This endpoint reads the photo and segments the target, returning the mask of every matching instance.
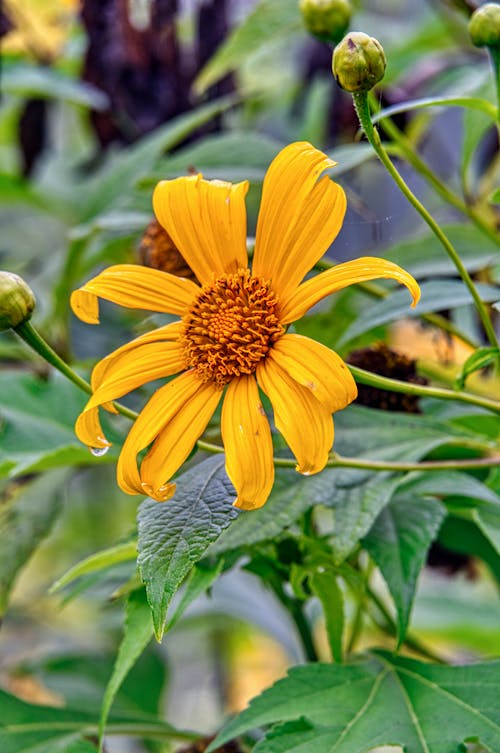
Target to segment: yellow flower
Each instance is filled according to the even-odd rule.
[[[392,278],[407,286],[416,305],[421,291],[412,276],[392,262],[370,256],[343,263],[303,282],[305,275],[325,253],[341,228],[347,202],[342,188],[322,173],[336,163],[304,141],[286,146],[272,162],[264,181],[252,269],[247,268],[245,196],[249,185],[204,180],[201,175],[160,182],[154,192],[153,203],[156,216],[195,273],[200,284],[158,270],[132,265],[117,265],[104,270],[71,295],[72,310],[85,322],[98,323],[98,297],[128,307],[178,315],[181,319],[137,338],[98,362],[92,373],[93,395],[75,424],[79,440],[95,449],[108,447],[99,422],[98,408],[150,381],[181,373],[158,389],[146,404],[125,440],[118,462],[117,483],[126,492],[147,494],[161,502],[172,496],[176,486],[169,481],[185,460],[223,398],[221,425],[228,474],[237,492],[236,506],[250,510],[265,504],[275,479],[270,426],[259,397],[259,387],[273,406],[275,424],[296,456],[298,472],[308,475],[323,470],[334,440],[333,414],[356,398],[357,388],[348,368],[337,354],[310,338],[286,332],[286,328],[326,296],[349,285],[376,278]],[[138,468],[137,455],[150,447]]]

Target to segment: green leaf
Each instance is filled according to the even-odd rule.
[[[320,565],[314,569],[309,578],[309,583],[314,594],[320,599],[323,609],[328,640],[332,656],[335,662],[342,662],[343,658],[344,603],[343,593],[338,584],[336,572],[331,568]]]
[[[14,489],[11,498],[6,497],[0,504],[0,538],[2,542],[0,549],[0,617],[4,614],[7,607],[9,595],[15,579],[19,572],[49,532],[60,511],[64,498],[65,482],[68,477],[68,470],[59,469],[49,472],[29,483],[25,483]]]
[[[473,520],[471,515],[458,517],[450,514],[444,522],[439,533],[438,541],[452,551],[481,559],[489,566],[496,579],[500,584],[500,555],[488,538]]]
[[[421,284],[422,297],[416,309],[411,309],[408,292],[404,290],[398,290],[377,303],[365,307],[358,317],[344,333],[339,344],[343,345],[358,336],[378,326],[406,317],[416,317],[422,314],[447,309],[452,309],[472,303],[472,299],[470,293],[461,281],[451,280],[432,280]],[[477,291],[484,302],[497,301],[500,295],[500,290],[494,286],[483,284],[477,284]]]
[[[480,347],[466,359],[455,381],[455,385],[457,389],[463,389],[469,375],[490,365],[499,360],[500,356],[500,349],[496,347]]]
[[[402,103],[391,106],[376,113],[372,118],[372,122],[376,123],[387,117],[413,110],[430,107],[443,106],[447,107],[454,106],[480,111],[489,115],[492,120],[496,120],[496,109],[491,102],[481,98],[475,97],[459,97],[447,96],[445,97],[429,97],[412,100],[408,100]]]
[[[173,119],[144,137],[135,144],[120,152],[82,187],[81,192],[85,198],[80,209],[80,222],[88,221],[116,205],[119,199],[130,195],[133,187],[141,177],[150,172],[160,156],[180,143],[193,131],[234,105],[236,99],[227,97],[206,104]]]
[[[266,46],[275,44],[278,40],[289,37],[293,32],[300,31],[302,27],[302,22],[298,4],[287,0],[260,0],[244,21],[238,26],[218,49],[199,74],[194,83],[194,89],[197,94],[202,94],[209,87],[230,72],[239,68],[242,62],[246,62],[247,58],[263,50]]]
[[[174,498],[163,505],[148,499],[140,507],[138,517],[138,562],[142,578],[145,583],[152,612],[154,628],[157,639],[162,640],[167,610],[173,595],[192,567],[205,553],[209,546],[239,513],[230,505],[236,495],[224,469],[224,457],[214,456],[193,467],[177,479],[177,490]]]
[[[14,94],[28,98],[39,97],[62,100],[72,104],[81,105],[97,110],[104,110],[108,108],[109,102],[107,95],[91,84],[71,78],[49,67],[37,67],[26,65],[17,64],[6,68],[2,72],[2,88],[5,93]]]
[[[145,591],[141,588],[130,593],[127,602],[123,638],[119,648],[112,675],[106,688],[103,700],[99,725],[99,733],[100,747],[102,744],[102,739],[108,716],[114,699],[125,678],[139,657],[153,637],[153,629],[150,610]]]
[[[208,590],[221,573],[224,563],[223,559],[219,559],[219,561],[213,564],[206,562],[198,562],[193,568],[186,580],[183,592],[166,626],[166,630],[171,630],[177,623],[191,603],[199,596]]]
[[[438,500],[422,497],[395,496],[379,515],[362,543],[378,566],[388,586],[397,611],[398,636],[399,645],[404,640],[414,599],[418,574],[425,563],[427,552],[432,542],[436,537],[447,510]]]
[[[497,187],[491,194],[489,198],[490,203],[500,204],[500,187]]]
[[[57,708],[28,704],[0,689],[0,750],[5,753],[76,753],[70,747],[82,742],[82,736],[94,736],[97,732],[94,713],[68,708]],[[167,723],[156,720],[150,716],[136,716],[132,718],[115,715],[108,729],[108,734],[117,734],[149,739],[173,739],[187,736]]]
[[[314,664],[292,668],[287,676],[251,702],[249,707],[226,725],[210,746],[209,751],[255,727],[271,724],[278,724],[254,749],[256,753],[318,753],[364,753],[380,745],[402,746],[406,753],[457,753],[465,742],[478,742],[494,753],[500,748],[500,661],[459,667],[437,666],[399,657],[381,651],[352,665]]]
[[[112,450],[105,458],[96,458],[77,439],[74,433],[74,422],[86,403],[87,396],[66,379],[55,372],[46,380],[29,374],[21,374],[17,371],[6,371],[0,375],[0,475],[9,477],[66,465],[86,465],[113,461],[117,457]]]
[[[385,258],[397,263],[417,278],[430,278],[438,276],[452,276],[456,274],[456,268],[452,260],[443,252],[443,248],[435,234],[427,231],[386,249],[380,254]],[[442,229],[458,253],[462,262],[469,272],[474,272],[492,264],[497,257],[500,245],[492,239],[481,230],[472,224],[459,223],[450,225],[443,225]]]
[[[82,560],[71,568],[52,585],[50,589],[50,593],[54,593],[60,590],[80,576],[106,569],[116,564],[127,561],[135,560],[137,555],[137,541],[132,541],[123,543],[117,545],[93,554]]]
[[[471,498],[471,503],[476,504],[480,501],[500,506],[500,496],[478,479],[469,474],[456,471],[436,472],[420,472],[409,474],[399,489],[402,494],[426,494],[441,497],[448,497]]]

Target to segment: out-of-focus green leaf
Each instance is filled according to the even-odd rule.
[[[82,741],[83,736],[93,736],[98,732],[94,713],[68,708],[57,708],[46,706],[28,704],[12,695],[0,690],[0,750],[4,753],[67,753],[68,747]],[[150,739],[174,739],[179,736],[185,738],[185,734],[168,724],[144,715],[131,717],[115,715],[108,729],[108,734],[118,734]]]
[[[224,470],[224,457],[214,456],[197,465],[176,479],[177,489],[175,496],[164,505],[147,499],[140,507],[138,517],[138,543],[139,555],[138,562],[142,578],[145,583],[153,616],[154,631],[159,641],[163,635],[167,610],[172,597],[193,566],[205,553],[211,543],[217,539],[238,513],[231,505],[235,497],[234,490]]]
[[[332,657],[335,662],[342,662],[343,658],[344,603],[342,591],[337,580],[337,574],[334,569],[319,564],[310,575],[309,582],[311,589],[321,602],[325,619],[325,625]]]
[[[380,745],[400,745],[408,753],[458,753],[462,743],[480,741],[489,751],[496,751],[500,745],[500,710],[497,700],[500,689],[500,661],[457,667],[434,665],[392,655],[384,651],[377,652],[350,665],[316,664],[292,668],[288,675],[252,701],[249,707],[227,724],[208,749],[212,751],[229,740],[253,728],[271,724],[276,725],[254,749],[258,753],[290,753],[297,750],[303,753],[363,753]]]
[[[298,4],[287,0],[260,0],[244,21],[239,25],[218,49],[199,74],[194,83],[194,89],[197,94],[201,94],[209,87],[230,72],[239,68],[242,63],[251,55],[260,51],[265,47],[291,35],[302,28],[302,21]]]
[[[470,498],[472,505],[480,501],[500,506],[500,496],[478,479],[471,475],[457,471],[446,471],[441,472],[418,472],[409,474],[401,486],[399,491],[404,495],[413,494],[432,495],[438,497],[447,497]]]
[[[433,280],[420,284],[422,296],[415,310],[411,308],[407,290],[398,290],[375,304],[365,307],[358,317],[343,335],[340,342],[344,344],[375,327],[406,317],[415,317],[423,314],[466,305],[472,302],[471,295],[463,283],[455,280]],[[480,284],[476,286],[481,298],[486,302],[494,301],[498,299],[500,292],[495,286]]]
[[[7,371],[0,375],[0,476],[12,477],[24,473],[44,470],[58,466],[102,463],[117,459],[113,449],[105,457],[95,458],[75,437],[73,426],[86,401],[86,397],[79,389],[55,372],[47,380],[14,371]]]
[[[82,223],[87,221],[117,205],[121,198],[130,194],[133,187],[143,175],[150,173],[158,158],[166,151],[178,145],[193,131],[234,105],[235,98],[226,97],[201,106],[196,109],[175,118],[146,136],[132,146],[118,154],[89,180],[82,188],[83,201],[80,210],[80,219]]]
[[[130,593],[127,601],[126,614],[123,638],[119,648],[112,675],[106,688],[103,700],[99,725],[99,738],[102,739],[108,717],[114,698],[125,678],[139,657],[153,637],[153,629],[150,610],[145,590],[142,588]]]
[[[478,526],[474,520],[471,512],[464,511],[460,517],[449,515],[444,522],[439,533],[438,539],[441,544],[452,551],[468,556],[479,558],[489,566],[496,579],[500,584],[500,555],[489,539]]]
[[[376,113],[372,118],[374,124],[387,117],[409,111],[428,107],[443,106],[447,107],[454,106],[480,111],[488,114],[493,121],[496,119],[496,109],[491,102],[478,97],[427,97],[414,100],[409,100],[383,109]]]
[[[2,543],[0,547],[0,617],[4,614],[7,607],[9,595],[16,576],[49,532],[60,511],[64,498],[64,486],[69,473],[67,469],[57,469],[49,472],[31,482],[25,483],[13,488],[9,499],[7,486],[6,500],[0,500],[0,539]]]
[[[105,550],[93,554],[81,561],[71,568],[52,585],[50,592],[55,593],[80,576],[99,571],[107,568],[115,564],[136,559],[137,553],[137,542],[133,541],[116,545]]]
[[[492,203],[499,204],[500,202],[500,187],[499,187],[492,192],[488,200]]]
[[[329,156],[338,163],[331,173],[333,179],[340,175],[363,164],[370,159],[374,158],[375,154],[370,144],[363,143],[361,144],[349,144],[340,146],[329,152]]]
[[[362,542],[379,568],[387,584],[396,607],[399,644],[404,640],[415,595],[417,577],[425,562],[428,549],[435,538],[446,513],[446,509],[438,500],[424,497],[398,495],[391,500],[378,516],[369,532]]]
[[[455,385],[457,389],[463,389],[468,376],[475,372],[488,366],[499,360],[500,354],[500,350],[496,347],[480,347],[472,355],[468,357],[462,366],[460,372],[455,381]]]
[[[480,111],[467,110],[464,112],[463,125],[463,141],[461,153],[462,160],[461,165],[461,176],[464,189],[464,193],[469,193],[473,195],[475,192],[473,185],[476,179],[482,176],[471,175],[474,154],[479,144],[486,133],[492,126],[490,115]]]
[[[23,97],[40,97],[61,100],[78,105],[82,105],[97,110],[105,110],[109,104],[107,95],[89,83],[73,79],[49,67],[36,67],[23,64],[17,64],[5,68],[2,72],[2,90],[6,93],[19,95]]]
[[[439,276],[456,275],[455,265],[444,252],[441,244],[434,234],[427,233],[404,241],[386,249],[380,255],[400,265],[418,279]],[[462,224],[444,225],[442,229],[458,253],[462,262],[471,273],[493,264],[498,256],[500,243],[496,243],[488,236],[476,227],[470,224]]]

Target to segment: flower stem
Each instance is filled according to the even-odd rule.
[[[35,351],[78,387],[88,394],[92,394],[92,388],[89,382],[78,375],[52,348],[39,333],[31,323],[27,321],[14,328],[14,331]],[[138,414],[119,403],[112,402],[116,409],[123,415],[133,420],[137,418]]]
[[[414,384],[378,375],[372,373],[349,364],[347,365],[353,376],[359,383],[374,387],[404,394],[462,402],[478,406],[496,413],[500,413],[500,402],[495,400],[459,390],[453,390],[442,388]]]
[[[496,243],[498,243],[498,237],[495,229],[490,226],[476,209],[465,202],[444,183],[439,178],[420,157],[414,150],[411,142],[389,117],[385,117],[379,121],[381,127],[397,147],[400,153],[409,164],[417,170],[442,198],[472,220],[476,225]],[[370,103],[374,104],[375,100],[372,92],[370,92]]]
[[[438,224],[408,186],[396,168],[383,146],[377,130],[372,124],[367,94],[366,92],[355,92],[353,96],[354,105],[361,125],[367,138],[380,160],[404,195],[419,213],[441,243],[455,266],[475,303],[480,318],[488,338],[492,346],[498,347],[498,342],[495,331],[485,306],[481,299],[474,283],[455,249]]]
[[[382,461],[365,458],[356,458],[341,456],[333,452],[326,464],[326,467],[337,467],[356,468],[377,471],[397,471],[401,472],[420,471],[465,470],[500,467],[500,455],[496,454],[489,457],[412,462]],[[198,449],[210,453],[224,453],[224,447],[204,440],[198,440],[197,445]],[[274,457],[274,464],[278,467],[296,467],[296,461],[290,458]],[[466,438],[463,442],[459,440],[445,443],[462,447],[467,445],[468,441]],[[490,451],[494,448],[483,445],[482,450]]]

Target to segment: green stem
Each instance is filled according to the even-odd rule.
[[[92,387],[86,380],[81,377],[58,355],[38,332],[28,320],[13,329],[28,345],[78,387],[88,394],[92,394]],[[137,418],[137,413],[118,403],[114,402],[113,404],[118,411],[123,415],[133,420]]]
[[[383,620],[383,625],[378,624],[386,632],[393,636],[397,637],[398,633],[398,629],[396,624],[385,604],[376,592],[369,586],[367,586],[367,592],[370,598],[382,616]],[[443,658],[436,654],[412,634],[408,633],[402,642],[405,646],[436,663],[442,664],[446,663]]]
[[[444,388],[412,384],[407,382],[377,375],[354,366],[347,364],[348,367],[356,381],[362,384],[378,388],[411,395],[447,400],[452,400],[478,406],[496,413],[500,413],[500,402],[492,399],[457,390],[451,390]]]
[[[333,453],[327,462],[325,467],[339,467],[363,469],[377,471],[394,471],[399,472],[422,471],[465,470],[500,467],[500,455],[494,455],[490,457],[482,458],[411,462],[385,461],[346,457]],[[198,440],[197,445],[198,449],[210,453],[224,453],[224,447],[202,440]],[[296,467],[296,460],[289,458],[274,457],[274,464],[278,467]],[[467,438],[463,443],[458,438],[456,442],[446,443],[462,447],[468,442]],[[491,447],[486,448],[482,448],[491,451]]]
[[[414,150],[410,141],[389,117],[384,117],[380,122],[380,126],[398,147],[400,153],[409,164],[417,170],[442,198],[468,217],[493,241],[498,245],[498,237],[495,231],[474,208],[466,203],[445,184],[438,177],[420,157]],[[370,93],[370,103],[374,103],[374,95]]]
[[[498,341],[491,320],[472,279],[467,271],[455,249],[438,224],[410,189],[392,162],[384,148],[377,130],[372,124],[370,111],[366,92],[355,92],[353,96],[354,105],[361,125],[369,141],[380,160],[404,195],[419,213],[441,243],[455,266],[471,295],[488,338],[493,347],[498,347]]]
[[[500,128],[500,48],[496,47],[488,47],[488,51],[493,70],[493,75],[497,99],[497,122]]]

